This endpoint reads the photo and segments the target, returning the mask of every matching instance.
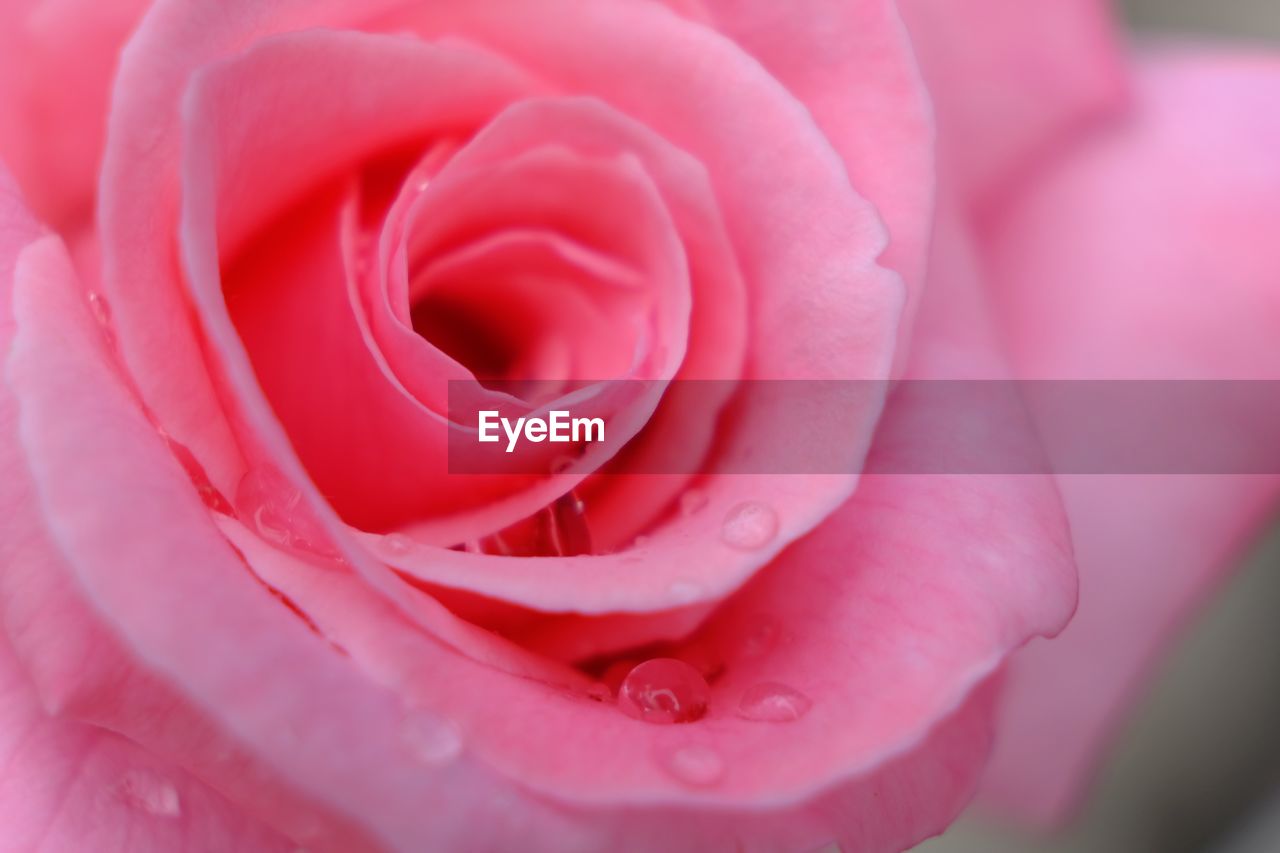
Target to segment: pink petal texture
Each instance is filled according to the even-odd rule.
[[[16,850],[177,849],[196,844],[211,850],[288,850],[284,841],[256,824],[254,815],[295,831],[318,824],[314,812],[265,781],[249,781],[248,771],[258,766],[140,670],[86,605],[69,577],[61,554],[48,538],[18,439],[16,403],[6,383],[0,383],[0,518],[0,617],[6,636],[0,638],[0,760],[5,767],[0,803],[6,845]],[[7,355],[14,335],[12,281],[20,250],[41,236],[6,174],[0,173],[0,355]],[[183,771],[195,765],[233,794],[234,807]],[[322,824],[332,839],[344,839],[353,850],[355,835],[330,821]]]
[[[909,293],[904,329],[908,327],[920,294],[932,218],[934,182],[933,117],[896,4],[882,0],[835,0],[807,4],[803,11],[766,0],[692,0],[684,5],[686,14],[727,35],[755,57],[807,107],[844,162],[853,183],[879,210],[891,237],[881,261],[904,277]]]
[[[123,44],[148,4],[146,0],[11,0],[0,7],[0,158],[12,171],[38,218],[62,230],[87,225],[91,216],[97,173],[105,134],[110,83]]]
[[[1280,64],[1274,59],[1165,49],[1148,56],[1138,71],[1133,115],[1089,134],[1011,195],[984,233],[1000,304],[1021,375],[1032,378],[1280,379],[1280,291],[1276,287],[1280,256],[1274,236],[1280,228]],[[990,806],[1048,823],[1066,818],[1162,647],[1221,579],[1280,495],[1280,478],[1244,476],[1070,476],[1062,482],[1081,568],[1079,614],[1060,638],[1028,648],[1011,666],[999,746],[985,789]],[[1249,435],[1255,424],[1227,422],[1228,414],[1205,412],[1231,428],[1241,443],[1274,441],[1274,435]]]
[[[77,853],[88,850],[199,850],[217,853],[266,853],[293,849],[286,840],[261,826],[193,777],[120,736],[89,725],[47,717],[7,646],[0,642],[0,763],[5,769],[0,781],[0,821],[5,849],[49,853]]]
[[[936,109],[941,166],[964,198],[977,203],[1091,119],[1116,112],[1126,104],[1126,70],[1110,6],[1105,0],[1042,0],[1033,4],[1017,0],[901,0],[900,6]]]

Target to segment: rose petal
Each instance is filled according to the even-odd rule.
[[[71,851],[94,850],[170,850],[195,849],[214,851],[286,851],[293,848],[287,840],[260,825],[186,772],[143,751],[123,737],[86,724],[46,717],[6,644],[0,641],[0,762],[6,770],[0,780],[0,823],[4,825],[5,844],[14,850]]]
[[[0,612],[7,638],[0,640],[5,686],[2,713],[11,715],[0,728],[12,734],[14,746],[23,729],[12,720],[31,719],[26,741],[38,744],[31,754],[24,745],[19,762],[6,765],[5,780],[23,787],[22,796],[0,794],[1,808],[13,807],[25,817],[4,820],[10,842],[26,848],[22,827],[31,820],[33,833],[41,829],[29,792],[57,790],[56,774],[79,774],[59,813],[65,817],[49,827],[48,849],[112,849],[111,834],[124,831],[170,839],[192,832],[216,847],[225,832],[208,813],[235,814],[226,803],[170,764],[187,769],[226,794],[248,818],[233,819],[227,833],[243,824],[245,837],[227,849],[241,849],[255,838],[276,846],[252,821],[259,820],[298,839],[319,828],[340,849],[358,849],[365,844],[353,830],[326,816],[282,786],[168,688],[140,668],[86,604],[55,544],[49,538],[19,440],[16,403],[6,383],[0,383],[0,500],[4,528],[0,540]],[[7,357],[14,332],[12,279],[19,247],[40,236],[6,175],[0,170],[0,356]],[[170,787],[187,813],[149,821],[145,806],[168,808]],[[130,789],[138,783],[153,783],[150,796],[139,800]],[[149,755],[101,729],[116,731],[144,748]],[[20,665],[31,684],[18,684],[16,672]],[[61,718],[39,721],[44,712]],[[99,787],[88,781],[108,776]],[[92,757],[77,768],[84,753]]]
[[[1090,134],[1013,195],[987,234],[1004,316],[1023,375],[1032,378],[1274,379],[1280,377],[1280,291],[1275,286],[1280,257],[1274,236],[1280,228],[1280,96],[1280,67],[1274,59],[1172,53],[1151,58],[1138,70],[1136,112],[1125,121]],[[1012,668],[1001,743],[986,786],[990,805],[1041,822],[1066,818],[1165,642],[1227,571],[1280,493],[1280,479],[1273,476],[1075,476],[1062,480],[1082,574],[1079,614],[1060,638],[1025,650]],[[1233,431],[1264,428],[1262,424],[1234,423]],[[1275,436],[1255,435],[1262,447]]]
[[[114,0],[105,4],[96,0],[9,0],[0,9],[0,158],[10,166],[37,216],[61,230],[86,224],[90,220],[105,131],[110,84],[122,45],[147,6],[147,0]]]
[[[884,0],[834,0],[808,4],[803,13],[770,0],[691,0],[695,11],[683,12],[729,36],[762,63],[807,108],[844,162],[854,186],[876,206],[891,236],[881,262],[901,274],[909,290],[903,326],[905,337],[919,300],[932,220],[934,185],[933,119],[928,99],[896,6]],[[899,357],[905,357],[905,341],[900,344]]]
[[[940,165],[965,199],[978,202],[1053,146],[1065,134],[1100,115],[1117,112],[1126,102],[1126,73],[1110,5],[1103,0],[1044,0],[1036,3],[1008,0],[957,3],[950,0],[903,0],[899,3],[937,111]]]

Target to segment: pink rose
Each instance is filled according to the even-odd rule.
[[[741,464],[775,438],[776,412],[732,390],[756,380],[1040,378],[1271,377],[1280,373],[1273,241],[1255,239],[1277,226],[1276,65],[1260,60],[1120,56],[1104,8],[1091,2],[868,0],[819,0],[800,10],[761,0],[271,0],[156,0],[122,47],[138,4],[63,0],[0,11],[0,213],[0,508],[0,601],[6,640],[0,643],[0,826],[18,849],[95,850],[808,850],[835,840],[846,850],[900,851],[945,828],[977,791],[1000,724],[1009,728],[984,783],[989,800],[1046,818],[1060,815],[1142,663],[1276,491],[1276,478],[1187,477],[1175,488],[1022,475],[877,473],[959,413],[877,396],[841,426],[841,451],[859,463],[838,474],[741,473]],[[450,390],[482,403],[529,410],[476,378],[565,391],[575,379],[636,379],[642,391],[598,400],[618,434],[564,471],[467,474],[449,470]],[[1100,643],[1114,644],[1090,695],[1059,698],[1060,685]],[[670,445],[699,460],[698,475],[641,473]],[[1148,554],[1168,548],[1168,592],[1150,603]],[[672,378],[726,390],[676,402],[660,392]]]

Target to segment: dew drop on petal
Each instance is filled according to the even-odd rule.
[[[454,723],[430,711],[418,709],[406,714],[401,723],[400,734],[401,741],[416,760],[424,764],[439,765],[449,763],[459,756],[463,746],[461,734]]]
[[[94,291],[87,294],[86,298],[93,318],[100,328],[102,335],[109,345],[115,346],[115,337],[110,306],[105,297],[100,293]]]
[[[725,518],[721,533],[722,540],[731,547],[745,551],[756,550],[765,546],[777,535],[779,522],[776,512],[765,504],[755,501],[749,501],[737,505],[731,509]]]
[[[788,722],[797,720],[806,714],[812,706],[812,700],[798,691],[786,685],[774,682],[756,684],[745,691],[739,702],[738,713],[744,719],[767,722]]]
[[[593,550],[592,539],[586,516],[585,503],[576,493],[572,491],[553,502],[550,509],[550,526],[553,533],[554,549],[553,553],[563,556],[577,556],[591,554]]]
[[[246,472],[237,487],[235,505],[240,517],[246,520],[262,538],[277,546],[332,559],[341,556],[327,537],[320,522],[303,501],[301,492],[279,471],[270,466],[261,466]]]
[[[762,621],[748,634],[741,647],[741,653],[744,658],[756,658],[762,656],[772,649],[778,639],[778,630],[772,622]]]
[[[650,723],[663,724],[695,722],[705,715],[710,696],[710,689],[705,679],[698,670],[686,662],[671,658],[656,658],[644,662],[633,668],[623,680],[618,693],[618,706],[630,716]]]
[[[662,755],[661,763],[665,769],[681,782],[696,787],[707,787],[715,784],[722,780],[725,774],[725,764],[719,753],[710,747],[698,745],[684,745]]]
[[[679,505],[681,514],[685,517],[690,517],[703,509],[707,506],[709,499],[706,493],[699,489],[691,488],[683,493],[679,499]]]
[[[118,792],[123,801],[134,807],[157,817],[175,818],[181,815],[181,801],[177,790],[171,781],[155,771],[143,769],[136,769],[128,772],[118,783]]]
[[[95,319],[100,325],[105,327],[110,325],[111,321],[111,313],[109,304],[103,295],[97,292],[90,292],[87,297],[91,312]]]
[[[398,533],[392,533],[384,536],[383,543],[387,551],[391,554],[399,556],[407,555],[413,548],[414,543],[412,539],[404,534]]]

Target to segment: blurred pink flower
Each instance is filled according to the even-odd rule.
[[[448,383],[498,407],[512,400],[475,380],[644,379],[1269,378],[1278,371],[1277,188],[1275,63],[1214,56],[1125,59],[1101,3],[903,0],[823,0],[798,9],[760,0],[472,0],[157,0],[131,35],[138,4],[12,3],[0,18],[0,232],[0,508],[0,600],[4,625],[0,824],[20,849],[611,850],[902,850],[945,828],[973,796],[995,743],[986,789],[993,801],[1039,817],[1060,817],[1144,663],[1275,496],[1274,477],[1074,480],[1037,475],[737,474],[732,462],[769,437],[768,408],[713,393],[692,406],[703,429],[675,432],[670,399],[647,393],[604,401],[624,440],[600,450],[620,476],[449,473]],[[848,452],[880,472],[954,413],[877,399],[847,425]],[[664,441],[711,460],[702,477],[634,473]]]

